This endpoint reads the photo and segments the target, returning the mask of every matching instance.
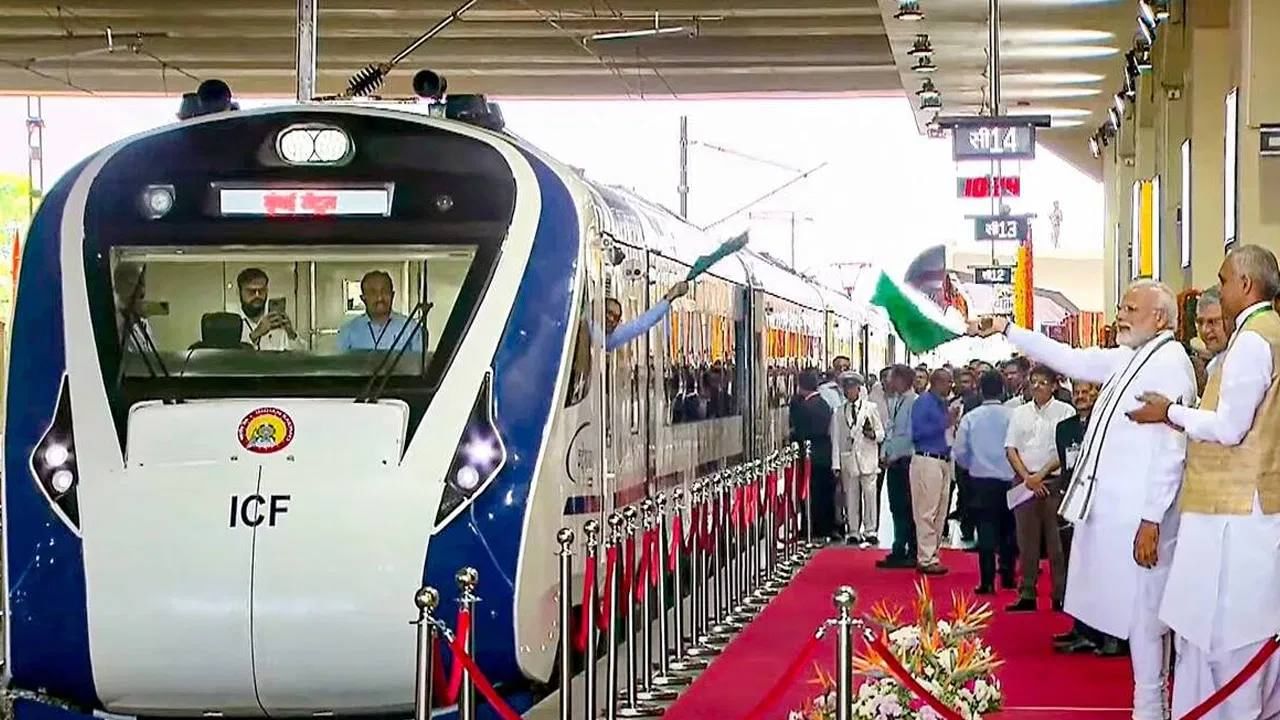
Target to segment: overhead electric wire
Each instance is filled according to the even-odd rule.
[[[632,97],[638,94],[643,95],[632,88],[625,75],[617,65],[593,50],[584,40],[565,28],[558,21],[553,15],[534,6],[526,0],[517,0],[518,3],[536,14],[546,23],[567,37],[577,46],[598,61],[617,77],[624,87],[627,96]]]
[[[748,210],[761,202],[770,198],[797,183],[807,178],[829,165],[830,161],[825,161],[819,165],[791,179],[712,223],[700,227],[699,229],[705,231],[718,225]]]

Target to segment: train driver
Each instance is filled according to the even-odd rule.
[[[384,271],[376,270],[365,274],[361,281],[361,297],[365,307],[365,314],[348,320],[341,328],[338,335],[338,346],[341,351],[393,350],[408,344],[410,351],[421,353],[423,344],[423,334],[421,324],[414,321],[406,331],[407,317],[391,309],[395,295],[391,276]]]
[[[290,318],[282,307],[268,310],[269,278],[261,268],[249,267],[240,272],[236,280],[239,294],[242,331],[241,340],[259,350],[279,351],[304,349]]]
[[[118,330],[122,339],[125,352],[139,352],[149,347],[147,338],[155,345],[155,337],[148,318],[144,316],[145,286],[145,266],[131,262],[119,262],[113,273],[114,289],[117,311]]]
[[[688,293],[689,285],[687,281],[680,281],[673,286],[660,301],[656,303],[643,314],[624,324],[620,325],[623,309],[621,303],[613,298],[606,298],[605,302],[606,338],[605,342],[606,350],[610,352],[644,334],[664,318],[670,309],[671,303]]]

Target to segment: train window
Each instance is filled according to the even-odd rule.
[[[590,392],[593,365],[592,326],[592,307],[588,289],[592,283],[588,281],[582,294],[579,311],[580,317],[574,345],[568,387],[566,396],[565,407],[572,407],[582,402]]]
[[[401,376],[423,376],[450,316],[473,310],[459,302],[461,288],[476,256],[474,246],[312,246],[176,247],[119,247],[112,250],[112,275],[118,336],[122,338],[121,378],[192,377],[333,376],[359,377],[380,372]]]

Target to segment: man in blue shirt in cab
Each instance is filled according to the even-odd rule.
[[[946,369],[937,369],[930,375],[928,391],[920,395],[912,407],[911,428],[914,451],[910,466],[911,501],[916,529],[917,560],[919,572],[929,575],[943,575],[948,571],[940,562],[938,550],[949,512],[950,489],[953,475],[951,452],[946,433],[953,424],[953,417],[947,401],[952,391],[952,376]]]
[[[1005,445],[1012,410],[1002,402],[1005,390],[1004,381],[1000,373],[988,370],[978,379],[982,404],[964,414],[957,429],[953,454],[957,467],[967,470],[969,481],[968,494],[969,512],[976,524],[980,573],[980,582],[975,594],[994,595],[997,560],[1002,587],[1010,590],[1016,586],[1015,567],[1017,552],[1014,515],[1008,507],[1007,494],[1014,478],[1014,471],[1008,460]]]
[[[338,335],[338,346],[340,351],[366,350],[398,350],[408,344],[408,351],[421,353],[423,346],[423,330],[421,321],[412,321],[392,309],[395,294],[391,276],[384,271],[376,270],[365,274],[361,281],[361,297],[365,307],[365,314],[348,320],[341,328]],[[427,304],[423,312],[423,318],[432,306]]]
[[[673,302],[687,294],[690,288],[688,281],[681,281],[674,284],[662,298],[641,315],[624,324],[621,323],[623,312],[622,304],[616,298],[605,298],[605,344],[607,352],[611,352],[646,333],[667,315]]]

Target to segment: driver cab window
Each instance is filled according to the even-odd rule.
[[[119,248],[113,251],[113,292],[116,304],[117,331],[123,339],[125,376],[156,376],[157,365],[169,375],[363,374],[390,355],[398,357],[392,370],[395,374],[422,374],[437,348],[445,324],[457,308],[459,292],[475,257],[474,247],[313,247],[303,248]]]

